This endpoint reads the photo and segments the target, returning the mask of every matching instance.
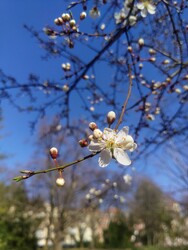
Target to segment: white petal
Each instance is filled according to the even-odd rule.
[[[145,18],[147,15],[147,9],[145,7],[142,11],[141,9],[141,16]]]
[[[126,138],[126,142],[129,143],[133,143],[134,141],[132,137],[133,136],[127,135]]]
[[[115,139],[113,138],[117,135],[116,134],[114,130],[109,128],[105,128],[103,132],[103,138],[104,140]]]
[[[125,140],[125,139],[127,136],[129,131],[129,127],[126,126],[122,128],[118,133],[115,141],[116,143],[120,143]]]
[[[125,151],[124,153],[124,150],[120,148],[115,148],[113,152],[113,154],[117,161],[121,164],[127,166],[131,164],[131,159],[130,161],[129,157]]]
[[[136,17],[131,15],[129,18],[130,25],[132,26],[136,24],[137,18]]]
[[[98,140],[92,140],[89,145],[88,148],[90,151],[95,152],[102,150],[105,146],[105,143],[102,141],[98,142]]]
[[[143,10],[145,7],[143,3],[137,3],[137,7],[138,9]]]
[[[100,154],[99,160],[98,160],[100,168],[101,167],[105,167],[109,164],[111,159],[112,159],[112,155],[110,150],[108,149],[104,149]]]
[[[135,143],[133,143],[133,145],[131,149],[128,151],[132,152],[137,148],[137,144]]]
[[[156,7],[154,5],[148,4],[147,7],[148,12],[151,14],[155,14],[156,10],[155,12]]]

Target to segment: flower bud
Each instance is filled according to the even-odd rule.
[[[167,59],[163,61],[162,64],[166,65],[170,63],[170,60]]]
[[[88,80],[89,78],[89,76],[87,75],[83,75],[83,77],[81,77],[85,80]]]
[[[128,52],[132,53],[133,51],[132,47],[130,46],[129,45],[127,49],[128,51]]]
[[[188,91],[188,85],[184,85],[183,88],[185,91]]]
[[[117,183],[115,182],[113,182],[113,187],[117,187]]]
[[[182,92],[180,88],[176,88],[175,91],[177,94],[181,94],[181,92]]]
[[[63,13],[62,16],[63,21],[65,22],[70,21],[71,17],[70,18],[70,14],[66,13]]]
[[[156,60],[156,58],[154,57],[152,57],[150,58],[149,59],[150,62],[155,62]]]
[[[148,114],[146,117],[147,119],[151,121],[155,120],[155,116],[151,114]]]
[[[57,186],[63,186],[65,183],[65,181],[63,177],[60,177],[56,179],[56,182]]]
[[[186,74],[183,78],[183,80],[187,80],[188,78],[188,74]]]
[[[153,49],[149,49],[149,54],[152,55],[156,54],[156,51]]]
[[[94,122],[90,122],[89,124],[89,128],[93,131],[98,128],[96,123]]]
[[[95,139],[97,139],[101,138],[103,134],[101,130],[100,129],[96,129],[93,131],[93,135]]]
[[[110,126],[115,120],[116,118],[116,115],[114,111],[110,111],[109,113],[108,111],[107,117],[107,121]]]
[[[56,159],[58,155],[58,151],[56,147],[52,147],[50,150],[50,155],[52,159]]]
[[[88,141],[86,139],[82,139],[79,141],[79,145],[82,147],[87,147],[88,145]]]
[[[61,26],[63,24],[63,20],[60,16],[58,19],[57,17],[54,21],[55,24],[59,26]]]
[[[81,12],[80,15],[80,20],[84,20],[85,19],[87,15],[86,12]]]
[[[72,18],[69,22],[69,24],[71,27],[72,28],[76,25],[76,21],[73,19]]]
[[[138,40],[138,44],[141,49],[144,45],[144,40],[145,39],[141,38]]]
[[[62,88],[62,89],[64,92],[68,92],[69,91],[69,87],[68,84],[64,84]]]
[[[143,64],[141,62],[139,65],[140,70],[141,69],[143,68]]]
[[[100,12],[97,7],[93,7],[90,11],[89,13],[92,18],[95,19],[99,17],[100,17],[101,13],[100,15]]]

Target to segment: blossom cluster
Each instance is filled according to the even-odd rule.
[[[92,122],[88,125],[93,132],[93,134],[89,136],[90,142],[88,148],[91,152],[95,153],[100,152],[100,154],[98,162],[100,167],[105,167],[109,164],[112,159],[112,158],[116,159],[118,163],[127,166],[131,164],[131,161],[126,151],[128,151],[132,152],[136,149],[137,145],[134,141],[134,139],[128,134],[130,129],[126,126],[122,128],[119,132],[114,129],[112,129],[108,127],[101,131],[96,124],[97,123]],[[107,114],[107,121],[109,125],[110,126],[115,120],[116,116],[115,112],[111,111]],[[81,140],[80,143],[81,146],[87,146],[87,140]]]
[[[136,24],[137,20],[137,15],[139,10],[141,16],[145,18],[147,15],[147,13],[151,14],[155,14],[156,10],[156,6],[153,4],[151,0],[139,0],[136,5],[135,3],[133,6],[133,0],[125,0],[124,3],[123,8],[119,11],[121,12],[116,12],[114,15],[115,23],[118,24],[123,24],[124,26],[128,24],[132,26]]]

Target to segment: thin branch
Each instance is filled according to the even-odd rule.
[[[26,175],[24,175],[15,177],[12,179],[18,182],[22,180],[28,179],[29,178],[35,175],[40,174],[46,173],[54,171],[61,170],[61,171],[65,169],[66,168],[83,161],[85,160],[93,157],[99,153],[101,152],[99,151],[94,153],[93,153],[84,157],[67,164],[66,164],[62,166],[51,168],[50,169],[34,171],[30,170],[22,170],[19,172]]]
[[[128,68],[129,72],[129,84],[128,93],[125,100],[124,104],[123,104],[121,113],[117,123],[115,127],[115,129],[116,131],[121,123],[122,123],[124,114],[125,113],[129,98],[130,98],[132,88],[133,82],[132,84],[132,79],[131,68],[129,64]]]

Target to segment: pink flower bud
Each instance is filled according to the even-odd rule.
[[[51,155],[52,159],[56,159],[58,155],[58,151],[57,148],[53,147],[50,149],[50,157]]]
[[[79,145],[82,147],[87,147],[88,145],[88,141],[85,139],[83,139],[79,141]]]

